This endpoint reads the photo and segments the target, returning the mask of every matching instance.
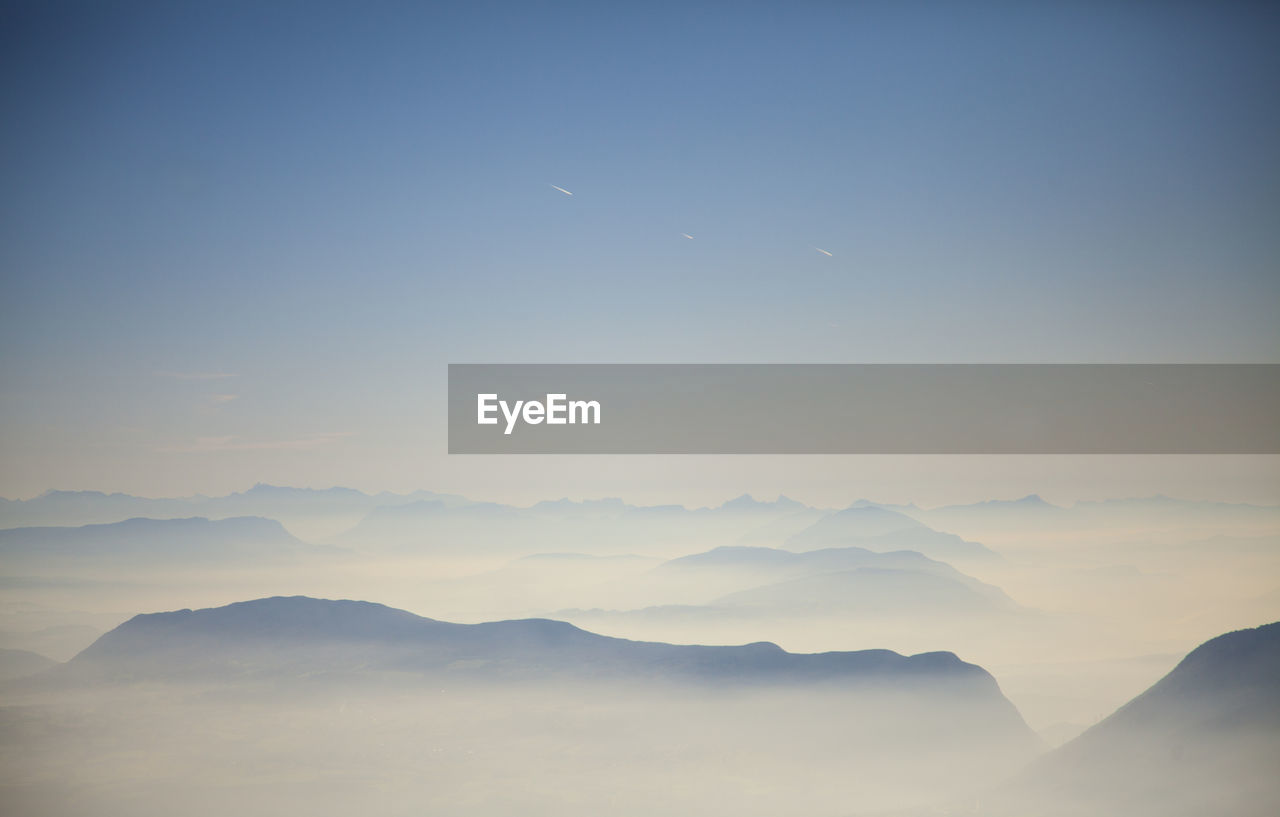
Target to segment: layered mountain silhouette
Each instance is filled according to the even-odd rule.
[[[1132,815],[1258,817],[1280,813],[1280,777],[1276,773],[1280,750],[1280,626],[1279,622],[1218,636],[1195,649],[1162,680],[1079,737],[1043,758],[1014,784],[996,795],[988,807],[989,814],[1023,814],[1031,803],[1036,814]]]
[[[906,514],[873,505],[855,505],[841,511],[827,515],[785,541],[784,547],[791,550],[804,551],[832,547],[857,546],[877,551],[912,550],[931,557],[945,560],[964,559],[992,559],[996,554],[979,543],[967,541],[956,535],[935,530]]]
[[[357,548],[414,548],[436,553],[467,549],[478,543],[510,546],[504,554],[513,556],[542,551],[645,552],[656,543],[671,542],[675,551],[690,545],[761,544],[801,550],[857,545],[875,550],[915,550],[943,560],[991,558],[988,548],[954,534],[983,539],[988,531],[1016,543],[1017,531],[1079,531],[1130,526],[1176,533],[1197,530],[1208,536],[1229,528],[1266,535],[1280,523],[1280,507],[1186,501],[1160,496],[1055,506],[1035,494],[1015,500],[999,500],[926,509],[911,505],[884,505],[861,499],[842,511],[810,507],[785,497],[763,502],[745,494],[713,508],[688,509],[682,506],[634,506],[617,499],[542,502],[528,508],[471,501],[464,497],[427,491],[368,494],[348,488],[311,489],[259,484],[247,490],[219,497],[150,498],[92,491],[51,491],[29,500],[0,499],[0,528],[116,523],[138,516],[159,519],[259,516],[275,519],[310,541],[331,541]],[[511,533],[524,533],[525,544],[515,545]]]
[[[883,552],[860,547],[829,548],[800,552],[760,547],[727,546],[667,561],[652,571],[655,576],[695,576],[705,579],[721,576],[734,581],[760,585],[830,573],[866,570],[912,572],[927,574],[966,586],[982,597],[1003,605],[1013,604],[998,588],[983,583],[942,562],[915,551],[905,550]]]
[[[579,622],[701,621],[767,617],[774,620],[798,617],[833,616],[915,618],[1014,613],[1020,608],[1000,589],[965,574],[947,564],[908,550],[882,553],[856,547],[834,548],[799,553],[770,548],[727,546],[665,562],[649,572],[616,585],[616,597],[662,599],[667,601],[626,610],[576,609],[561,611],[564,616]]]

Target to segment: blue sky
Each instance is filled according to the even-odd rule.
[[[782,3],[4,3],[1,20],[0,235],[2,239],[0,494],[26,496],[54,486],[176,493],[231,490],[264,478],[300,484],[348,482],[369,488],[445,487],[460,467],[480,486],[501,466],[451,463],[442,457],[444,364],[451,361],[1275,362],[1280,343],[1280,13],[1264,4]],[[614,466],[618,490],[629,487],[626,463]],[[566,475],[565,492],[590,492]]]

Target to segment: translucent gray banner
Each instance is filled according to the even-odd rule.
[[[455,454],[1280,454],[1280,364],[841,365],[830,364],[453,364],[449,366],[449,453]]]

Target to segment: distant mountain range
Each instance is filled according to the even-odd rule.
[[[482,504],[461,496],[421,490],[403,494],[384,492],[369,494],[343,486],[324,489],[299,488],[258,483],[246,491],[216,497],[200,495],[174,498],[150,498],[121,493],[51,490],[29,500],[0,498],[0,527],[97,524],[121,521],[133,517],[171,518],[195,516],[218,518],[233,516],[264,516],[275,518],[302,513],[368,513],[374,509],[421,503],[440,503],[453,507]],[[1006,524],[1084,524],[1103,517],[1144,512],[1158,514],[1217,514],[1273,520],[1280,517],[1280,507],[1178,499],[1162,496],[1078,502],[1069,506],[1057,506],[1034,494],[1015,500],[994,500],[933,508],[858,500],[845,509],[878,509],[901,514],[942,530],[957,522],[1004,520]],[[745,494],[713,508],[688,509],[680,505],[634,506],[617,499],[574,501],[564,499],[540,502],[528,509],[541,516],[555,514],[613,516],[626,511],[681,515],[714,512],[758,515],[761,519],[796,514],[829,515],[837,509],[812,507],[782,495],[775,501],[762,501]],[[880,532],[900,529],[896,522]],[[862,535],[868,535],[870,528],[864,521]]]
[[[47,526],[72,526],[113,523],[136,517],[163,519],[195,517],[214,519],[248,516],[261,516],[304,527],[318,519],[343,527],[349,527],[374,508],[424,501],[464,504],[468,501],[460,497],[424,491],[401,495],[384,492],[374,495],[339,487],[319,490],[257,484],[248,490],[219,497],[197,496],[178,498],[144,498],[121,493],[106,493],[95,491],[49,491],[30,500],[0,499],[0,527]]]
[[[688,509],[678,505],[634,506],[617,499],[580,501],[558,500],[519,507],[430,492],[366,494],[349,488],[303,489],[258,484],[249,490],[224,496],[153,499],[88,491],[52,491],[30,500],[0,499],[0,528],[118,523],[136,517],[162,519],[201,517],[213,520],[247,516],[275,519],[306,541],[333,543],[356,550],[442,556],[485,554],[510,558],[540,552],[633,553],[666,556],[722,545],[760,545],[799,551],[852,546],[878,551],[913,550],[944,561],[990,560],[994,551],[969,537],[990,535],[1002,543],[1020,544],[1019,531],[1040,535],[1098,529],[1164,531],[1174,537],[1200,534],[1270,535],[1280,530],[1280,507],[1175,500],[1165,497],[1075,503],[1071,508],[1054,505],[1037,496],[928,509],[910,505],[886,505],[860,500],[841,510],[810,507],[786,497],[764,502],[745,494],[713,508]]]
[[[0,556],[7,569],[40,570],[55,568],[71,571],[109,567],[143,567],[188,566],[232,560],[255,561],[335,553],[335,548],[308,545],[287,532],[278,521],[258,517],[239,517],[216,520],[201,518],[171,519],[135,518],[116,523],[66,527],[31,527],[0,530]]]
[[[1250,532],[1280,531],[1280,507],[1206,501],[1185,500],[1161,496],[1083,501],[1065,507],[1053,504],[1034,494],[1015,500],[997,500],[927,509],[910,506],[883,506],[903,513],[935,528],[981,538],[1026,530],[1040,533],[1140,529],[1149,534],[1164,530],[1174,533],[1200,532],[1209,536],[1227,530]]]

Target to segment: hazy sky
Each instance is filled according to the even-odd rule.
[[[1280,353],[1280,10],[1268,4],[948,3],[180,3],[39,1],[0,5],[0,269],[0,495],[26,497],[55,486],[163,494],[231,491],[261,480],[309,485],[559,493],[650,493],[686,482],[711,495],[791,483],[891,485],[894,499],[928,477],[992,494],[1089,472],[1167,490],[1176,474],[1252,500],[1280,497],[1275,459],[1219,460],[1172,469],[1155,459],[1112,468],[1007,460],[996,465],[843,459],[550,462],[477,461],[443,457],[446,362],[1277,362]],[[1041,474],[1004,485],[996,474]]]

